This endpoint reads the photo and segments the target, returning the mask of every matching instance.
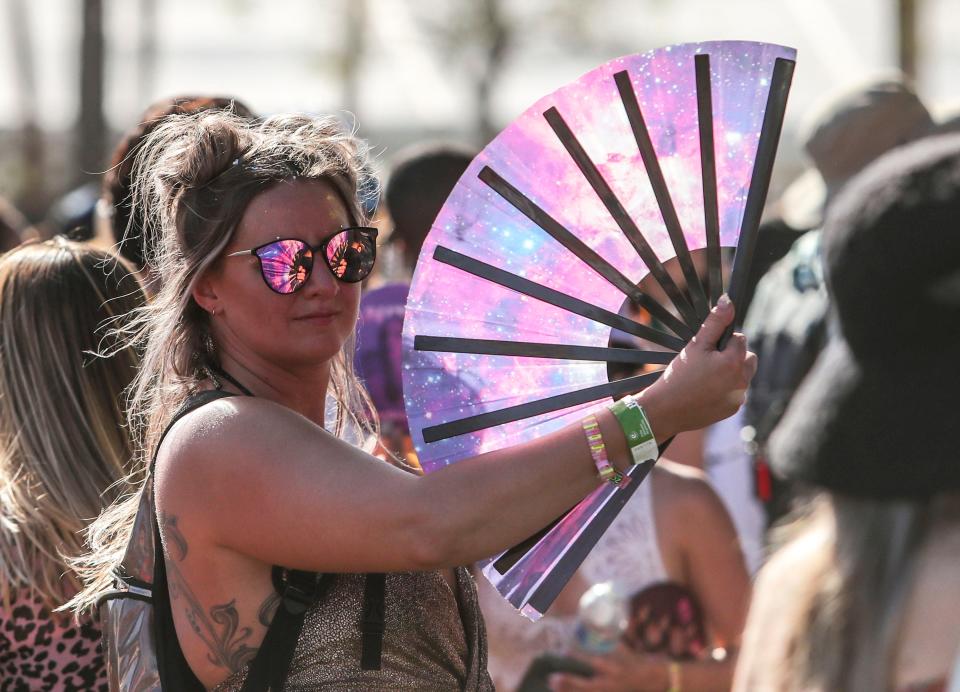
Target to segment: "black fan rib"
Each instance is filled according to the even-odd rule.
[[[426,443],[434,442],[575,406],[610,397],[616,397],[641,391],[662,376],[663,370],[647,373],[531,401],[521,404],[463,418],[423,429],[423,438]]]
[[[523,193],[487,165],[480,172],[478,177],[505,200],[615,287],[637,305],[644,308],[679,337],[686,339],[692,338],[694,333],[688,326],[657,301],[644,293],[628,278]]]
[[[687,344],[684,340],[599,307],[493,266],[442,246],[436,246],[434,254],[435,260],[455,267],[473,275],[550,304],[599,323],[616,328],[671,350],[680,351]]]
[[[700,319],[685,295],[670,276],[629,214],[587,154],[555,106],[543,113],[545,118],[561,142],[624,234],[634,247],[640,257],[680,314],[686,325],[695,331],[699,326]]]
[[[729,295],[735,306],[739,308],[746,307],[739,304],[744,294],[756,244],[761,215],[765,204],[774,162],[782,129],[787,99],[796,62],[780,58],[776,58],[766,105],[750,184],[745,204],[744,213],[730,280]],[[735,327],[731,325],[717,346],[722,349]],[[737,309],[736,325],[742,324],[744,310]]]
[[[701,319],[705,319],[709,308],[700,278],[693,263],[679,219],[635,92],[627,70],[614,74],[614,80],[658,205],[663,222],[669,236],[686,282],[687,294],[690,298]]]
[[[647,351],[628,348],[613,348],[512,341],[417,335],[414,340],[414,350],[453,353],[524,357],[626,363],[639,365],[654,364],[669,364],[677,354],[671,351]]]
[[[627,474],[632,481],[614,492],[608,500],[568,548],[547,576],[538,586],[528,601],[529,605],[539,612],[544,613],[554,601],[567,583],[571,574],[579,567],[627,502],[655,465],[656,460],[651,460],[633,466]]]
[[[722,278],[718,204],[712,100],[712,87],[709,55],[701,54],[694,57],[697,98],[698,120],[705,227],[706,236],[707,274],[708,291],[711,305],[715,305],[723,291]]]

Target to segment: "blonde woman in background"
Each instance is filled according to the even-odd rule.
[[[129,270],[112,255],[60,239],[21,246],[0,258],[0,595],[0,680],[11,689],[107,689],[103,661],[99,648],[99,631],[88,621],[74,622],[70,616],[51,612],[74,595],[78,588],[67,561],[83,552],[83,528],[115,496],[107,489],[123,475],[132,450],[124,427],[122,393],[135,375],[138,359],[132,350],[123,349],[107,359],[91,355],[101,346],[103,324],[142,304],[143,293]]]

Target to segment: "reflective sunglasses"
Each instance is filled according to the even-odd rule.
[[[378,229],[370,227],[351,227],[337,231],[313,247],[304,241],[296,238],[279,239],[252,249],[228,253],[227,257],[252,255],[258,257],[262,277],[269,288],[278,294],[291,294],[301,289],[310,277],[314,264],[314,256],[318,253],[324,258],[326,266],[337,280],[347,283],[358,283],[369,275],[375,263]]]

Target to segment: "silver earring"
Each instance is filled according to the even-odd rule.
[[[215,316],[216,314],[216,309],[214,306],[212,309],[211,307],[210,314],[211,316]]]

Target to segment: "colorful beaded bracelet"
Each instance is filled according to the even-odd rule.
[[[591,414],[580,421],[590,449],[591,456],[596,466],[599,478],[603,481],[608,481],[616,485],[620,485],[624,478],[609,462],[605,446],[596,416]]]

